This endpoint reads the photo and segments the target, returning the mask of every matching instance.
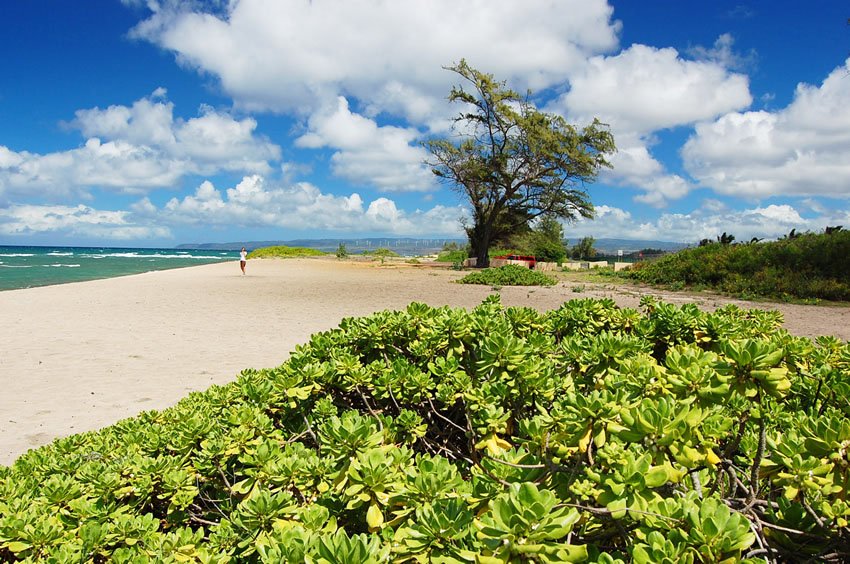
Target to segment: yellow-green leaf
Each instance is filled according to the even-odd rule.
[[[382,512],[379,507],[376,503],[371,503],[367,512],[367,523],[371,531],[372,530],[379,529],[382,525],[384,521],[384,517]]]
[[[658,487],[665,484],[668,480],[668,474],[666,469],[662,466],[657,466],[650,469],[645,475],[644,479],[646,486],[651,488]]]
[[[7,544],[7,548],[12,552],[16,554],[24,551],[32,547],[30,545],[22,542],[16,541],[12,541]]]

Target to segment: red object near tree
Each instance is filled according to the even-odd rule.
[[[516,255],[512,254],[510,255],[504,255],[493,257],[496,259],[508,260],[523,261],[528,262],[531,269],[535,268],[537,262],[535,256],[530,256]]]

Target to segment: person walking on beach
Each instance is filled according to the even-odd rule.
[[[245,247],[243,247],[240,252],[240,267],[242,272],[242,276],[246,274],[246,272],[247,252]]]

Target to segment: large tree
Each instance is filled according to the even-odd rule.
[[[428,163],[436,175],[470,200],[472,216],[464,225],[477,266],[489,266],[488,251],[493,241],[502,240],[528,229],[529,222],[542,215],[572,221],[580,217],[593,217],[593,207],[584,185],[594,180],[602,167],[611,167],[606,157],[615,151],[614,139],[607,126],[597,120],[582,129],[570,125],[560,116],[539,111],[530,100],[531,92],[523,97],[489,75],[478,71],[462,60],[459,64],[446,68],[461,76],[472,88],[468,91],[462,86],[452,87],[448,100],[466,105],[455,119],[452,138],[435,139],[425,143],[431,154]]]

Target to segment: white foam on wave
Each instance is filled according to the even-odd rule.
[[[42,265],[42,266],[47,268],[56,267],[66,267],[73,268],[82,266],[79,264],[62,264],[54,263],[56,264]]]
[[[93,254],[89,254],[79,255],[83,258],[99,259],[110,258],[129,258],[134,259],[145,258],[151,255],[149,255],[132,252],[126,252],[122,253],[111,253]]]
[[[31,253],[12,253],[10,254],[0,254],[0,257],[32,257],[35,255]]]
[[[0,267],[5,268],[33,268],[33,266],[31,265],[12,265],[0,264]]]
[[[191,255],[185,254],[179,255],[154,254],[156,255],[148,255],[152,258],[180,259],[202,259],[220,260],[221,257],[208,255]]]
[[[72,256],[75,254],[72,252],[62,252],[54,251],[46,254],[49,256]]]
[[[89,254],[78,255],[81,258],[92,259],[119,258],[138,259],[145,260],[149,262],[158,259],[183,259],[206,260],[220,260],[228,258],[224,256],[208,255],[193,255],[185,253],[167,254],[162,254],[158,253],[152,254],[132,252],[119,252],[117,253]]]

